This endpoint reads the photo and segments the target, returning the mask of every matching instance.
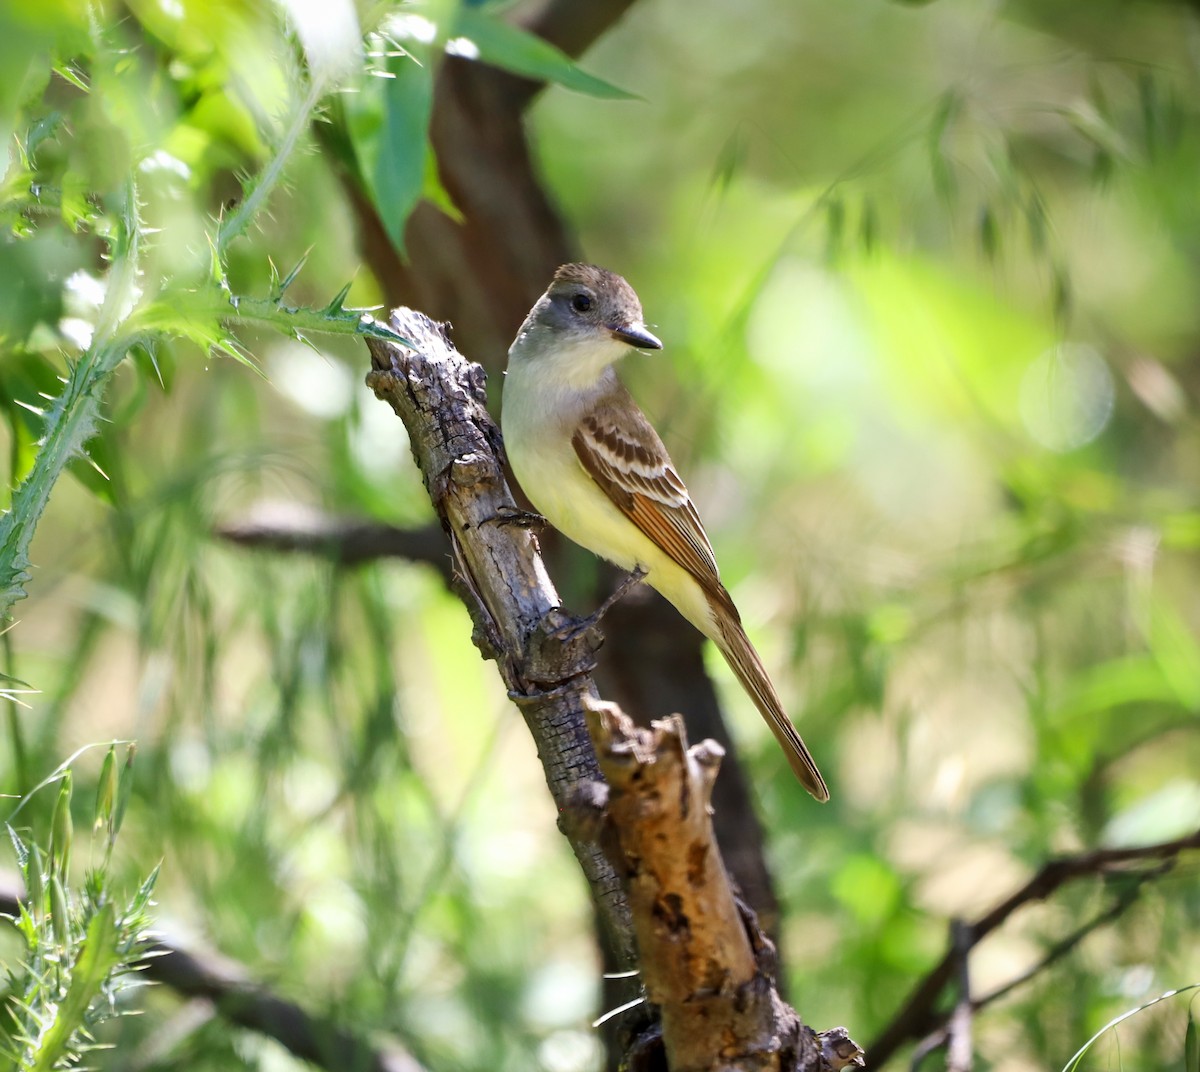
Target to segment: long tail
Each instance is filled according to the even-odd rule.
[[[809,751],[788,717],[760,659],[743,629],[737,610],[727,592],[721,587],[718,592],[708,594],[717,628],[711,636],[734,673],[763,716],[785,753],[792,769],[803,786],[819,802],[829,801],[829,791]]]

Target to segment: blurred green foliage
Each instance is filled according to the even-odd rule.
[[[578,68],[502,24],[494,5],[329,6],[315,16],[238,0],[105,6],[19,0],[0,12],[0,131],[10,152],[0,196],[0,403],[9,489],[41,471],[36,513],[15,496],[4,535],[24,524],[33,579],[3,648],[17,705],[6,712],[0,788],[21,797],[83,743],[136,737],[140,770],[111,869],[127,890],[163,861],[156,896],[161,927],[235,957],[286,995],[400,1039],[429,1068],[598,1068],[596,968],[587,902],[518,719],[470,642],[469,618],[428,567],[387,563],[347,572],[321,562],[233,550],[210,533],[265,498],[418,525],[430,512],[396,420],[360,386],[366,362],[351,308],[378,302],[382,287],[361,265],[343,174],[361,181],[395,241],[418,196],[444,204],[423,136],[439,43],[473,40],[484,56],[560,83],[536,103],[530,124],[546,179],[591,258],[629,276],[667,349],[661,361],[630,360],[627,374],[689,480],[736,598],[831,782],[833,804],[811,807],[721,664],[712,661],[756,781],[785,912],[782,946],[795,1005],[815,1027],[844,1022],[861,1042],[882,1026],[944,946],[947,917],[978,915],[1056,851],[1166,839],[1200,826],[1200,470],[1196,410],[1200,381],[1200,139],[1193,7],[1184,3],[755,0],[700,10],[679,0],[641,0]],[[1147,887],[1127,915],[980,1018],[975,1042],[983,1068],[1058,1068],[1112,1016],[1199,977],[1195,860]],[[119,995],[147,1013],[105,1025],[98,1067],[281,1068],[280,1049],[180,1007],[164,989]],[[971,968],[980,991],[1007,981],[1118,892],[1084,882],[1019,915],[980,949]],[[1167,1001],[1120,1026],[1115,1038],[1142,1065],[1180,1063],[1186,1013]],[[67,380],[88,404],[52,462],[46,421]],[[99,751],[74,763],[76,822],[103,772]],[[42,791],[26,805],[31,825],[47,830],[53,801]],[[1080,1066],[1116,1054],[1110,1032]]]

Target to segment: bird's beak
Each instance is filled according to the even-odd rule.
[[[621,325],[610,325],[609,330],[613,338],[630,346],[642,349],[662,349],[662,342],[645,328],[640,322]]]

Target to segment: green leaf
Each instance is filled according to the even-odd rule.
[[[60,64],[53,67],[54,73],[58,74],[62,79],[78,89],[86,93],[90,91],[88,84],[81,75],[77,72],[68,64]]]
[[[857,922],[870,925],[877,925],[894,913],[901,903],[902,889],[897,875],[885,862],[864,854],[855,854],[844,860],[834,875],[830,887],[833,896],[852,913]]]
[[[859,225],[859,240],[864,251],[870,253],[874,251],[879,241],[879,220],[874,200],[869,197],[864,197]]]
[[[334,317],[343,312],[344,302],[354,282],[352,281],[346,283],[330,302],[322,311],[326,315],[330,317]]]
[[[841,196],[832,192],[826,200],[825,222],[826,226],[826,256],[834,260],[841,252],[844,244],[846,225],[846,208],[845,203]]]
[[[625,100],[641,99],[635,95],[582,70],[566,54],[542,39],[500,19],[492,17],[474,8],[462,8],[455,25],[456,36],[469,40],[478,50],[478,59],[516,74],[557,84],[574,91],[602,99]],[[461,55],[469,53],[464,49],[455,49],[453,39],[448,43],[449,49]]]
[[[168,392],[172,385],[176,366],[171,349],[153,337],[146,337],[130,348],[128,356],[139,371],[139,385],[152,382],[157,383],[163,391]],[[134,414],[127,409],[126,416],[131,418]]]
[[[60,211],[64,222],[70,230],[77,231],[83,228],[96,214],[89,200],[91,189],[88,177],[75,170],[68,170],[63,176],[61,183],[61,196]]]
[[[34,120],[27,130],[21,149],[24,156],[28,162],[28,166],[32,166],[38,149],[43,142],[56,137],[65,123],[65,116],[63,112],[55,110]]]
[[[14,850],[17,860],[18,868],[24,873],[29,859],[29,850],[14,828],[10,824],[6,822],[5,827]]]
[[[237,307],[218,286],[210,285],[198,290],[168,292],[162,299],[146,304],[134,314],[134,322],[138,335],[136,341],[141,342],[146,335],[161,333],[188,340],[206,351],[213,351],[229,357],[261,374],[253,360],[239,348],[237,341],[225,327],[224,320],[237,318]]]
[[[428,63],[418,62],[415,44],[411,53],[387,57],[383,77],[368,78],[359,92],[344,101],[347,124],[360,169],[376,209],[394,246],[403,253],[404,228],[409,215],[419,200],[425,185],[428,125],[432,104],[432,69]]]
[[[424,182],[421,196],[433,204],[441,211],[457,223],[461,224],[465,221],[465,217],[443,185],[436,165],[436,161],[432,153],[426,153]]]
[[[53,396],[61,387],[58,377],[59,371],[41,355],[33,352],[18,350],[5,355],[4,376],[0,384],[0,409],[8,426],[10,438],[8,453],[10,479],[14,484],[23,480],[33,466],[39,443],[45,430],[45,410],[50,404],[45,396]]]
[[[98,829],[106,823],[110,823],[114,814],[119,784],[120,774],[117,763],[116,745],[112,744],[106,754],[97,785],[95,812],[95,828]]]
[[[978,229],[980,248],[985,259],[991,262],[995,261],[999,252],[1000,230],[995,213],[991,206],[985,203],[980,210]]]
[[[1153,655],[1180,704],[1189,711],[1200,711],[1200,647],[1182,616],[1169,603],[1157,601],[1150,607],[1149,640]]]
[[[1095,714],[1128,704],[1169,704],[1177,698],[1177,692],[1166,676],[1159,660],[1151,654],[1133,654],[1101,662],[1081,669],[1069,681],[1062,701],[1058,706],[1058,718],[1064,721],[1076,720],[1093,721]]]
[[[127,747],[124,771],[119,780],[119,785],[114,814],[112,820],[110,837],[115,837],[123,823],[126,810],[132,793],[133,783],[134,766],[137,750],[136,743],[131,743]],[[147,890],[145,898],[148,902],[149,893],[158,874],[159,869],[157,865],[146,882],[150,885],[142,887]]]
[[[947,135],[960,115],[962,103],[957,91],[950,89],[942,94],[930,125],[928,144],[932,176],[935,190],[944,199],[950,202],[956,191],[955,175],[951,158],[947,151],[946,144]]]
[[[126,911],[126,920],[144,915],[151,905],[151,900],[162,866],[160,860],[142,883],[132,899]],[[118,827],[122,817],[122,810],[119,806],[115,822]],[[128,761],[126,767],[127,772],[130,765]]]
[[[84,1025],[87,1011],[99,993],[110,971],[120,960],[117,947],[118,932],[112,905],[108,903],[101,906],[89,924],[83,944],[71,971],[71,979],[66,998],[58,1008],[54,1022],[45,1033],[33,1067],[33,1072],[50,1072],[66,1053],[72,1035]]]
[[[285,277],[279,278],[273,263],[271,263],[272,283],[272,297],[276,300],[280,300],[286,291],[296,279],[306,264],[311,252],[311,247],[309,247]]]
[[[52,816],[50,848],[51,865],[58,874],[65,876],[68,872],[73,840],[73,822],[71,812],[72,786],[72,775],[68,769],[61,778],[59,790]]]
[[[1035,192],[1029,197],[1024,206],[1026,222],[1028,227],[1030,246],[1034,253],[1039,254],[1044,253],[1047,247],[1047,237],[1048,223],[1045,203],[1041,196]]]
[[[711,182],[722,193],[727,192],[736,176],[744,169],[748,152],[745,138],[740,130],[734,131],[726,140],[721,149],[715,162]]]

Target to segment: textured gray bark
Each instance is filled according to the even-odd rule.
[[[373,368],[367,383],[405,422],[415,458],[453,551],[454,584],[473,617],[475,641],[485,656],[494,659],[534,738],[550,790],[561,815],[573,809],[582,786],[602,780],[583,717],[584,701],[597,695],[590,673],[597,636],[586,632],[558,640],[554,630],[570,621],[558,608],[559,598],[545,569],[532,531],[518,523],[519,511],[508,487],[501,464],[499,431],[487,412],[482,368],[463,359],[451,345],[442,327],[420,313],[405,309],[394,311],[391,326],[415,344],[412,350],[394,344],[370,346]],[[631,922],[619,879],[597,844],[577,824],[561,823],[583,870],[607,935],[624,968],[635,964]]]

